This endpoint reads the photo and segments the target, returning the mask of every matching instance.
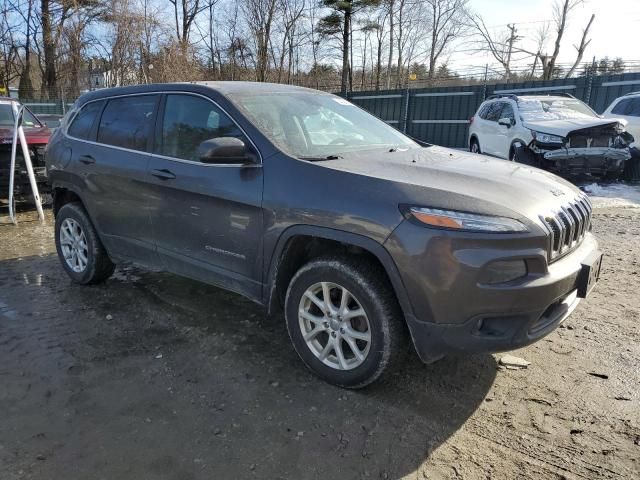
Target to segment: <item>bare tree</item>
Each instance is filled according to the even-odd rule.
[[[0,87],[8,90],[10,82],[19,75],[18,61],[20,60],[16,37],[18,26],[13,20],[11,15],[13,8],[9,4],[0,11]]]
[[[439,59],[445,50],[451,45],[452,41],[459,37],[463,32],[466,26],[465,21],[468,0],[425,0],[430,10],[431,28],[431,32],[428,76],[430,80],[435,76],[436,66]]]
[[[577,52],[576,60],[570,69],[567,73],[565,78],[570,78],[573,74],[575,70],[581,62],[585,51],[588,46],[591,42],[591,39],[588,39],[589,30],[595,18],[595,14],[592,14],[588,23],[584,30],[583,29],[583,34],[579,45],[573,45]]]
[[[556,0],[553,7],[553,12],[554,22],[556,29],[556,37],[554,43],[554,49],[552,55],[540,54],[539,56],[543,69],[542,79],[547,80],[551,79],[555,71],[556,62],[560,52],[562,42],[566,29],[570,13],[579,5],[583,3],[583,0]]]
[[[501,65],[504,70],[504,76],[507,81],[511,75],[511,63],[513,59],[517,42],[521,40],[521,36],[517,35],[517,29],[515,24],[508,24],[506,30],[503,30],[497,34],[492,33],[482,17],[477,14],[469,14],[469,25],[472,31],[470,38],[472,46],[471,52],[487,52]]]
[[[269,63],[268,57],[269,53],[268,47],[271,36],[274,19],[278,5],[278,0],[244,0],[243,7],[246,19],[254,38],[256,49],[256,80],[260,82],[265,82]]]
[[[287,67],[287,83],[291,83],[291,78],[294,60],[294,51],[296,34],[296,30],[306,8],[306,0],[279,0],[280,4],[278,10],[282,13],[280,21],[282,30],[282,38],[278,63],[278,68],[277,81],[281,82],[283,78],[285,58],[288,60]]]
[[[173,5],[176,36],[177,40],[182,44],[183,48],[187,47],[192,27],[197,16],[203,11],[207,9],[208,5],[201,3],[201,0],[168,0]]]

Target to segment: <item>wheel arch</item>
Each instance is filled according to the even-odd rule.
[[[65,204],[73,202],[77,202],[81,203],[84,208],[84,203],[81,198],[77,191],[72,186],[66,185],[54,185],[52,188],[53,204],[52,208],[55,217],[58,212]]]
[[[326,253],[340,252],[365,256],[376,262],[387,277],[404,316],[412,314],[411,306],[403,283],[394,261],[383,245],[370,238],[344,231],[323,227],[298,225],[290,227],[282,233],[273,251],[265,282],[264,301],[270,314],[282,309],[284,297],[287,288],[292,277],[299,268],[310,260]]]
[[[523,147],[528,148],[528,143],[523,140],[519,138],[516,138],[512,140],[512,141],[509,148],[509,155],[510,155],[513,149],[516,148],[517,148],[517,144],[521,144]]]

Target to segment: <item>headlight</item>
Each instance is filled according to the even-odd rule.
[[[421,223],[429,226],[450,229],[494,233],[505,233],[524,232],[528,231],[526,226],[517,220],[509,218],[503,217],[484,215],[457,211],[420,207],[411,207],[405,210],[405,214]]]
[[[563,143],[563,138],[559,136],[544,133],[533,131],[531,131],[532,135],[537,142],[544,143]]]

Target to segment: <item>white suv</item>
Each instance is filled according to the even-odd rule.
[[[627,122],[626,129],[636,139],[640,139],[640,92],[634,92],[615,99],[603,113],[602,116],[606,118],[622,118]]]
[[[469,148],[471,152],[482,153],[539,167],[561,174],[589,173],[599,175],[619,175],[623,170],[626,162],[631,156],[629,146],[633,139],[625,130],[625,119],[605,119],[599,116],[586,104],[568,94],[544,95],[492,95],[481,104],[469,127]]]
[[[631,145],[631,150],[632,158],[626,162],[624,174],[625,180],[629,180],[636,181],[640,180],[640,92],[633,92],[615,99],[603,113],[602,116],[606,118],[622,118],[627,122],[626,129],[633,136],[635,141]]]

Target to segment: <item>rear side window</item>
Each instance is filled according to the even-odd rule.
[[[491,104],[484,104],[480,109],[478,113],[478,116],[483,119],[487,119],[486,118],[487,111],[488,111]]]
[[[68,134],[73,137],[85,140],[90,140],[90,136],[93,125],[96,118],[99,114],[104,104],[103,101],[89,103],[82,107],[78,114],[75,117],[68,130]]]
[[[116,98],[109,100],[100,120],[97,137],[99,143],[135,150],[146,151],[148,142],[153,126],[153,115],[158,95],[141,95]]]
[[[640,117],[640,98],[635,98],[631,99],[630,105],[627,111],[626,115],[638,117]]]
[[[621,100],[612,110],[612,114],[624,115],[629,116],[640,117],[640,98],[630,98]]]
[[[163,118],[161,142],[158,149],[160,154],[175,158],[194,161],[199,161],[198,150],[199,145],[206,140],[219,137],[236,137],[246,141],[242,132],[228,116],[211,102],[201,97],[182,94],[167,94]]]
[[[620,101],[619,101],[612,110],[612,114],[622,115],[626,115],[626,111],[631,102],[631,99],[624,99]]]

